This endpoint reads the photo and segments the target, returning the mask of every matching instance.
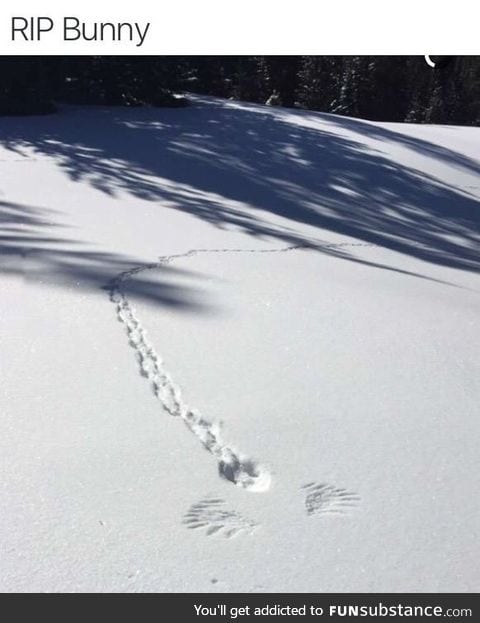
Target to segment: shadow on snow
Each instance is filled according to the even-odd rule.
[[[21,155],[26,147],[49,157],[74,181],[90,185],[111,196],[123,192],[185,212],[221,228],[239,230],[253,237],[301,245],[348,260],[369,264],[341,248],[329,246],[318,237],[330,232],[378,245],[436,265],[471,271],[479,269],[479,201],[473,195],[414,168],[398,164],[364,143],[369,139],[397,144],[433,161],[476,175],[480,173],[479,163],[447,148],[363,120],[255,106],[195,98],[193,107],[182,109],[66,109],[58,115],[36,119],[10,120],[0,135],[0,144]],[[115,269],[117,273],[136,264],[129,258],[74,249],[65,240],[65,249],[58,248],[62,240],[42,236],[42,231],[52,223],[32,207],[2,203],[0,209],[2,229],[0,252],[11,255],[36,254],[53,268],[89,285],[104,285]],[[170,284],[144,282],[138,285],[138,296],[180,308],[194,305],[189,294]],[[385,265],[371,264],[378,267],[405,272]]]

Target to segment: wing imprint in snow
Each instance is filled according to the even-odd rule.
[[[306,495],[305,502],[306,511],[308,515],[346,514],[360,503],[360,496],[345,489],[335,487],[328,484],[320,484],[313,482],[303,486],[302,489]]]
[[[256,523],[244,517],[240,514],[225,507],[224,500],[216,498],[206,498],[191,506],[184,516],[183,523],[190,529],[196,529],[205,530],[207,536],[218,534],[228,538],[234,537],[241,533],[248,534],[252,534],[257,526]]]

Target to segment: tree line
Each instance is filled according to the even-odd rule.
[[[49,113],[61,102],[78,104],[178,106],[185,105],[188,101],[176,94],[192,92],[260,103],[329,112],[374,120],[480,125],[480,57],[432,57],[436,64],[433,69],[426,64],[424,57],[402,56],[266,56],[124,57],[91,56],[87,57],[0,57],[0,115],[23,115]]]

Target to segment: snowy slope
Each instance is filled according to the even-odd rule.
[[[480,572],[478,544],[479,432],[479,285],[480,129],[389,124],[196,97],[189,109],[66,109],[50,117],[0,120],[0,339],[1,591],[478,591]]]

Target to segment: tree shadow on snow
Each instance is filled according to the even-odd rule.
[[[145,200],[159,202],[162,208],[180,210],[222,228],[242,231],[253,237],[303,245],[343,259],[368,263],[341,248],[332,248],[321,237],[331,232],[378,245],[439,266],[471,271],[479,269],[479,200],[464,188],[458,188],[413,167],[397,164],[380,151],[366,145],[365,140],[389,142],[431,160],[432,165],[446,164],[471,175],[480,174],[479,162],[423,139],[411,137],[381,125],[343,117],[270,108],[195,98],[193,107],[178,109],[67,109],[38,123],[35,119],[10,120],[0,138],[3,145],[21,156],[26,147],[51,158],[73,181],[91,185],[111,197],[123,191]],[[124,259],[97,256],[82,265],[88,279],[97,282],[96,272],[103,262],[123,264]],[[75,251],[56,253],[55,261],[64,269],[75,263]],[[166,290],[162,295],[168,303],[182,305],[180,293]]]
[[[55,222],[55,211],[11,202],[0,201],[0,273],[19,275],[38,284],[59,284],[80,290],[89,289],[110,291],[110,284],[119,274],[135,267],[147,267],[152,265],[137,258],[95,251],[76,241],[65,237],[52,235],[62,227]],[[201,278],[201,274],[162,264],[153,272],[142,272],[128,283],[128,295],[134,299],[173,308],[178,311],[199,312],[205,313],[211,311],[202,291],[196,284]]]

